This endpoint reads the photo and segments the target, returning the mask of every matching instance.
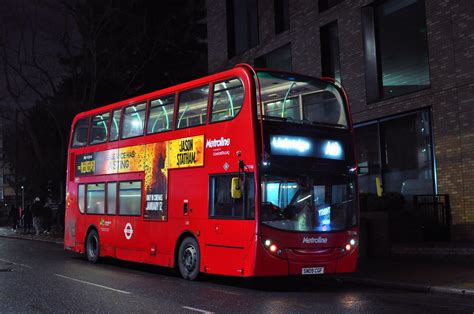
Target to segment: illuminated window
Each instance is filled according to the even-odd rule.
[[[114,141],[118,140],[119,136],[120,123],[121,119],[121,110],[114,110],[110,127],[110,136],[109,141]]]
[[[141,214],[142,185],[140,181],[133,181],[129,182],[119,182],[119,215],[140,216]]]
[[[97,183],[95,184],[88,184],[86,192],[86,212],[89,214],[104,214],[105,208],[105,183]]]
[[[212,111],[211,122],[227,120],[231,119],[239,113],[243,103],[244,97],[244,89],[242,83],[239,79],[231,79],[226,81],[214,84],[213,96]]]
[[[103,143],[107,141],[108,133],[108,127],[109,123],[110,113],[103,113],[105,114],[100,114],[92,117],[92,121],[91,126],[89,137],[89,144],[94,144]]]
[[[146,107],[146,103],[142,103],[125,108],[122,129],[122,138],[124,139],[138,136],[143,135],[144,127],[145,115]]]
[[[77,198],[78,204],[78,208],[81,213],[84,213],[85,201],[85,186],[84,184],[80,184],[78,187],[78,194]]]
[[[115,183],[108,183],[107,186],[107,214],[111,215],[115,215],[116,213],[116,201],[117,187],[117,183],[113,182]]]
[[[183,128],[205,124],[206,122],[208,99],[209,89],[209,85],[199,87],[185,91],[179,94],[179,100],[177,122],[177,128]]]
[[[84,118],[77,121],[74,127],[73,140],[72,147],[81,147],[86,145],[87,144],[87,140],[89,125],[89,118]]]
[[[147,126],[147,134],[162,132],[171,130],[172,128],[173,118],[174,112],[175,94],[163,97],[158,99],[151,101]]]
[[[391,204],[396,204],[395,200],[400,200],[397,210],[412,208],[414,195],[431,195],[435,192],[434,177],[435,171],[433,159],[433,146],[431,138],[430,116],[429,111],[422,111],[416,113],[374,121],[375,122],[354,127],[357,152],[356,158],[359,164],[359,192],[368,200],[361,203],[361,210],[381,210],[373,207],[378,205],[374,200],[377,193],[377,180],[381,183],[384,195],[389,195],[393,198]]]

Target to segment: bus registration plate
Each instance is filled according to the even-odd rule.
[[[324,267],[310,267],[306,268],[302,268],[302,275],[315,275],[324,274]]]

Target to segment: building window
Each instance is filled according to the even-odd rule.
[[[341,83],[340,59],[339,55],[338,25],[337,21],[335,21],[320,28],[320,34],[321,62],[322,70],[322,76],[328,76],[334,78]]]
[[[255,59],[254,63],[256,67],[267,68],[284,71],[288,71],[288,72],[292,71],[292,61],[291,48],[291,44],[287,44],[270,52]]]
[[[245,176],[245,186],[242,182],[242,197],[238,199],[233,199],[231,196],[232,177],[238,177],[238,173],[233,175],[219,175],[210,177],[210,202],[209,217],[216,217],[234,219],[254,219],[255,215],[254,202],[255,204],[253,177],[251,174],[241,175],[241,182]]]
[[[275,20],[275,33],[278,34],[283,32],[287,30],[289,30],[289,20],[290,22],[289,15],[289,0],[274,0]]]
[[[427,33],[424,0],[408,0],[404,1],[392,0],[378,1],[374,4],[363,8],[362,13],[366,66],[366,77],[367,99],[370,102],[393,97],[423,89],[429,87],[430,81],[428,56]]]
[[[393,118],[375,121],[369,124],[355,127],[358,167],[359,165],[359,187],[361,195],[361,210],[379,210],[383,208],[370,208],[378,203],[372,201],[377,194],[377,185],[383,195],[390,198],[392,205],[398,202],[399,209],[412,209],[413,195],[434,194],[434,168],[430,124],[430,111],[422,111]]]
[[[319,0],[318,2],[319,12],[322,12],[328,10],[328,9],[333,7],[342,2],[344,0]]]
[[[205,85],[200,87],[185,91],[179,94],[178,114],[177,121],[177,128],[184,128],[193,126],[202,125],[206,123],[207,108],[209,92],[209,85]]]
[[[125,108],[124,112],[124,116],[122,128],[122,139],[124,139],[143,135],[144,127],[145,115],[146,107],[146,103],[142,103],[136,105],[130,106]]]
[[[227,0],[227,23],[228,45],[228,57],[230,58],[243,52],[257,45],[259,41],[258,30],[258,4],[257,0]]]

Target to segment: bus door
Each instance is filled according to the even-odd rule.
[[[253,175],[246,174],[246,182],[243,184],[242,174],[239,180],[238,174],[226,174],[224,175],[214,175],[209,177],[209,214],[206,247],[206,270],[210,273],[219,273],[240,276],[244,275],[244,265],[246,256],[255,232],[254,206],[255,205]]]
[[[120,259],[141,262],[143,258],[144,245],[143,245],[146,234],[144,227],[142,216],[143,212],[144,196],[144,176],[142,172],[135,174],[119,175],[119,179],[117,183],[117,212],[115,228],[115,239],[116,257]]]

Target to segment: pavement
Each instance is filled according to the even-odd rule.
[[[344,282],[387,288],[432,293],[442,293],[474,296],[474,260],[466,262],[446,261],[398,257],[393,257],[389,258],[367,258],[360,261],[356,273],[344,275],[336,275],[335,278]],[[42,234],[37,236],[31,233],[25,233],[21,231],[15,232],[7,227],[0,227],[0,237],[4,237],[28,240],[48,242],[59,244],[63,244],[63,236],[61,232],[54,231],[50,234]]]
[[[64,239],[63,233],[56,228],[52,228],[52,231],[49,233],[42,233],[36,237],[34,230],[28,233],[24,232],[22,228],[17,229],[15,233],[10,227],[0,227],[0,237],[4,237],[20,239],[55,243],[60,244],[64,243],[63,237]]]
[[[469,262],[465,260],[461,261],[445,261],[433,259],[422,259],[402,257],[391,258],[369,258],[360,262],[356,273],[337,277],[343,281],[354,283],[381,287],[424,292],[444,293],[466,295],[474,296],[474,259]]]

